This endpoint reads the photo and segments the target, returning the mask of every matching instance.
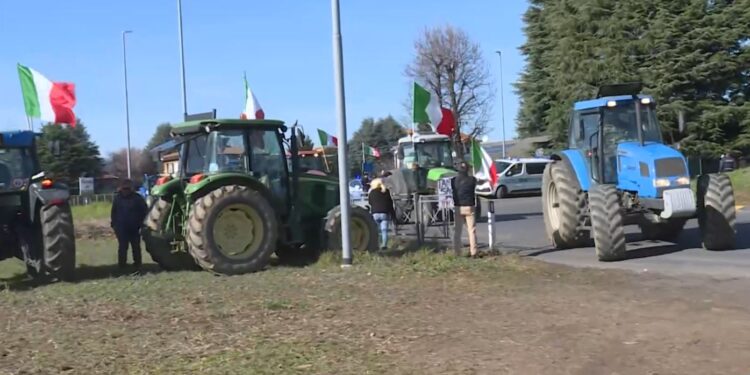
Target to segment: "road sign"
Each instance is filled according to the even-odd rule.
[[[92,177],[80,177],[79,180],[79,194],[82,195],[93,195],[95,191],[94,178]]]

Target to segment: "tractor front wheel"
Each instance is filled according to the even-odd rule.
[[[227,185],[212,191],[195,202],[189,217],[188,239],[189,251],[203,269],[219,274],[234,275],[259,271],[266,266],[277,245],[278,227],[276,214],[269,202],[261,193],[240,185]]]
[[[68,281],[73,279],[74,275],[76,260],[76,254],[75,233],[70,205],[66,203],[59,205],[50,205],[42,207],[40,211],[40,221],[44,264],[46,271],[55,277],[61,280]]]
[[[378,226],[369,212],[357,206],[352,206],[349,211],[351,216],[350,237],[352,250],[357,251],[378,251]],[[326,232],[325,249],[332,250],[330,249],[340,250],[342,246],[341,218],[340,205],[329,211],[325,227]]]
[[[167,228],[167,223],[172,210],[172,203],[160,198],[155,199],[143,224],[142,235],[146,250],[154,261],[162,268],[169,271],[196,269],[197,265],[194,259],[188,252],[182,251],[175,251],[172,244],[175,240],[175,233],[169,228]],[[173,214],[173,220],[178,220],[177,216]]]
[[[701,229],[704,248],[708,250],[727,250],[735,248],[735,238],[736,210],[732,184],[728,176],[723,174],[708,174],[699,176],[697,187],[697,204],[699,225]]]
[[[580,247],[586,245],[589,239],[588,233],[582,227],[585,221],[585,215],[586,195],[581,190],[573,170],[565,160],[560,160],[549,164],[543,173],[542,194],[542,202],[544,219],[546,231],[555,248],[562,249]]]
[[[626,242],[624,230],[624,220],[620,203],[616,188],[612,185],[596,185],[589,192],[589,202],[596,253],[600,261],[614,261],[624,259],[626,254]]]

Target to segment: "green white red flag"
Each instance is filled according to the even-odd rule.
[[[490,181],[492,186],[496,185],[498,179],[497,170],[494,162],[487,152],[476,141],[472,140],[472,163],[474,171],[474,174],[477,179]]]
[[[245,102],[245,110],[241,115],[241,119],[264,119],[264,112],[260,104],[250,88],[247,81],[246,76],[243,76],[245,89],[246,98]]]
[[[434,93],[429,91],[415,82],[414,81],[413,104],[413,122],[419,124],[425,124],[430,123],[437,133],[452,136],[455,130],[455,117],[451,110],[442,107],[438,96]]]
[[[378,149],[367,145],[363,145],[364,154],[367,156],[372,156],[376,158],[380,158],[381,155]]]
[[[22,92],[26,115],[31,118],[38,118],[43,122],[48,122],[58,124],[67,124],[72,127],[75,127],[76,119],[73,109],[76,103],[75,92],[75,84],[66,82],[52,82],[34,69],[18,64],[17,66]]]
[[[338,145],[338,141],[337,137],[332,136],[326,132],[318,128],[318,132],[320,140],[321,146],[325,147],[326,146],[333,146],[337,147]]]

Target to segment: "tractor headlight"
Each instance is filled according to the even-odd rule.
[[[689,177],[683,176],[684,177],[679,177],[675,182],[676,185],[688,185],[690,184],[690,180]]]
[[[658,178],[654,180],[654,186],[658,188],[660,188],[669,187],[671,184],[670,180],[665,178]]]

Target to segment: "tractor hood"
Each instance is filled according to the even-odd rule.
[[[689,176],[686,160],[680,152],[663,144],[648,142],[644,145],[634,142],[627,142],[618,145],[617,157],[619,166],[618,179],[618,187],[624,190],[637,191],[641,197],[655,198],[661,197],[663,190],[678,187],[684,187],[685,178]]]

